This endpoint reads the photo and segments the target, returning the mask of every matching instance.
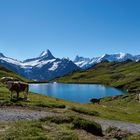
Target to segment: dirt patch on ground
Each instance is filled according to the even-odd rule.
[[[24,107],[0,107],[0,121],[12,121],[27,120],[37,120],[44,117],[50,117],[55,115],[56,114],[52,112],[48,110],[49,111],[44,110],[46,111],[31,109]]]
[[[116,127],[124,131],[127,131],[133,133],[140,133],[140,124],[129,123],[127,122],[112,120],[108,120],[100,119],[96,119],[95,121],[100,124],[101,124],[103,130],[105,130],[110,127]]]

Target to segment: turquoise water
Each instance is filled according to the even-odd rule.
[[[74,102],[81,103],[89,103],[90,99],[93,98],[101,98],[103,97],[116,95],[123,94],[123,91],[110,87],[102,86],[104,85],[92,84],[71,84],[53,83],[48,83],[46,84],[30,84],[30,86],[29,90],[32,92],[33,92],[45,95],[51,97],[58,98]]]

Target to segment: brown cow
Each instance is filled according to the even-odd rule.
[[[24,98],[27,99],[28,91],[29,87],[28,84],[21,82],[19,80],[12,77],[2,77],[0,80],[2,83],[7,85],[7,87],[11,92],[11,97],[12,99],[12,94],[14,90],[17,94],[17,98],[19,98],[19,92],[24,92]]]
[[[24,99],[28,100],[27,99],[29,87],[27,83],[25,83],[17,81],[9,81],[7,82],[7,86],[9,90],[10,92],[11,90],[11,100],[12,98],[12,97],[14,90],[17,94],[17,100],[19,97],[19,92],[23,92],[24,94]]]

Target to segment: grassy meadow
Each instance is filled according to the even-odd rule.
[[[10,100],[10,93],[6,87],[6,86],[0,83],[0,107],[7,106],[16,107],[20,106],[21,107],[27,107],[33,109],[39,109],[49,111],[56,113],[55,117],[46,118],[39,120],[34,121],[0,122],[0,139],[3,140],[47,140],[45,139],[52,140],[64,140],[93,139],[102,138],[102,130],[100,125],[94,122],[94,119],[102,119],[117,120],[134,123],[140,124],[140,104],[136,94],[126,94],[117,96],[117,98],[113,99],[110,97],[102,98],[100,104],[95,104],[91,103],[87,104],[81,104],[70,102],[63,100],[49,97],[33,93],[29,93],[29,97],[30,101],[22,101],[22,93],[20,94],[21,100]],[[77,82],[75,81],[70,81],[74,78],[71,77],[75,77],[74,79],[80,76],[81,77],[80,81],[83,82],[82,79],[85,79],[80,75],[84,75],[88,73],[92,74],[84,81],[89,82],[92,76],[95,77],[94,73],[91,72],[93,68],[83,72],[77,72],[73,75],[68,76],[70,77],[69,82]],[[109,81],[108,74],[110,70],[109,66],[114,64],[107,63],[105,62],[98,65],[95,69],[100,69],[99,73],[104,72],[100,68],[100,66],[104,65],[104,69],[105,70],[103,77],[107,77],[105,81]],[[12,72],[1,68],[0,73],[0,78],[4,76],[12,76],[18,78],[23,81],[27,81],[27,80],[18,76]],[[138,140],[140,134],[135,134],[135,135],[127,137],[126,140],[134,140],[132,139]],[[131,62],[129,62],[124,65],[128,65],[131,67],[138,67],[139,63],[135,65]],[[125,72],[126,78],[130,70],[127,71],[120,67],[121,74]],[[132,82],[130,86],[134,87],[134,85],[138,87],[137,83]],[[64,77],[59,80],[65,82],[67,77]],[[96,70],[96,75],[98,80],[100,74],[97,74]],[[136,79],[133,75],[132,81]],[[113,66],[114,73],[116,71]],[[126,87],[126,84],[123,86]],[[108,84],[110,83],[105,83]]]

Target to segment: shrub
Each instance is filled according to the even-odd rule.
[[[80,118],[75,118],[73,122],[74,128],[81,129],[87,130],[86,131],[91,133],[95,135],[102,136],[103,134],[102,133],[102,129],[100,125],[98,123],[91,121]]]

